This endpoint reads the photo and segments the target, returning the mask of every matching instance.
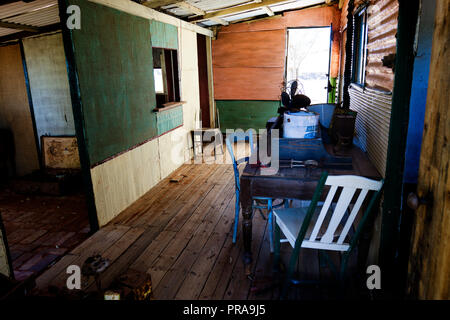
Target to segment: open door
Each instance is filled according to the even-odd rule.
[[[418,182],[417,193],[408,196],[408,205],[415,209],[415,218],[411,252],[409,260],[408,294],[412,297],[422,299],[450,299],[450,178],[448,174],[450,149],[450,119],[448,113],[448,93],[450,89],[450,78],[448,70],[445,66],[450,57],[450,23],[448,7],[450,6],[450,0],[438,0],[437,4],[432,49],[429,84]]]
[[[328,99],[328,88],[331,48],[331,26],[326,27],[314,27],[288,28],[287,35],[287,50],[286,79],[288,84],[294,80],[299,80],[299,92],[308,96],[311,100],[312,104],[327,103]]]

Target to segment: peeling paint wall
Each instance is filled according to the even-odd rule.
[[[197,51],[197,32],[190,26],[178,19],[177,32],[181,100],[186,102],[183,106],[183,126],[162,135],[91,168],[91,173],[96,207],[99,224],[102,227],[123,211],[162,179],[168,176],[185,162],[191,158],[192,151],[190,131],[195,128],[199,120],[200,108]],[[124,10],[140,9],[137,4],[123,2]],[[162,18],[160,22],[168,23]],[[159,38],[153,33],[151,37]],[[159,24],[160,29],[166,29]]]
[[[31,93],[37,131],[39,139],[43,135],[57,136],[62,135],[67,135],[74,136],[75,132],[73,114],[70,95],[65,56],[61,33],[56,34],[24,39],[23,43]]]

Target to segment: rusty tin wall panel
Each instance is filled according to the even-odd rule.
[[[370,0],[368,8],[368,41],[367,46],[368,52],[366,68],[366,85],[370,88],[391,92],[393,88],[394,73],[391,69],[383,66],[381,59],[390,54],[395,54],[396,50],[396,38],[398,19],[398,0]],[[345,31],[347,23],[347,16],[348,0],[344,2],[341,14],[341,32]],[[355,0],[355,11],[366,1],[361,0]]]
[[[394,76],[392,69],[383,66],[382,62],[382,58],[390,54],[395,54],[396,50],[396,38],[398,18],[398,0],[379,0],[377,1],[372,1],[368,9],[368,44],[367,42],[368,53],[366,69],[366,83],[368,87],[378,89],[385,91],[392,91],[393,88]]]

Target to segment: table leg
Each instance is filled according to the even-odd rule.
[[[243,240],[244,242],[244,257],[245,271],[246,275],[250,275],[251,273],[252,254],[251,250],[252,234],[252,200],[251,191],[250,180],[246,179],[241,179],[240,188],[240,199],[242,211]]]

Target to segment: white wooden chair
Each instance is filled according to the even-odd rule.
[[[324,171],[312,199],[308,207],[276,209],[272,211],[275,218],[275,268],[279,266],[280,252],[280,230],[285,235],[286,239],[294,249],[291,256],[287,273],[285,289],[291,280],[296,263],[300,248],[307,248],[337,251],[343,253],[341,264],[340,277],[343,278],[345,271],[349,254],[355,246],[357,242],[362,229],[379,196],[384,180],[378,181],[358,176],[345,175],[337,176],[330,176]],[[350,236],[349,232],[369,191],[375,191],[354,233]],[[331,187],[322,206],[317,206],[325,184]],[[348,210],[350,205],[358,190],[360,191],[352,208]],[[339,189],[342,189],[338,201],[333,201]]]

